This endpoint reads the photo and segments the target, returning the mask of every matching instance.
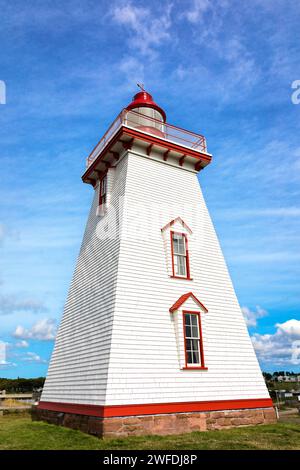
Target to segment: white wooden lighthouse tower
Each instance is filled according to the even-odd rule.
[[[166,114],[153,100],[150,94],[142,90],[118,116],[89,156],[83,182],[92,185],[94,197],[76,267],[56,341],[41,401],[36,412],[39,418],[105,436],[136,434],[166,434],[274,421],[274,412],[229,275],[218,240],[199,186],[198,175],[211,161],[204,137],[166,123]]]

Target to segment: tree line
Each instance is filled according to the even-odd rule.
[[[32,378],[28,379],[19,377],[15,379],[0,378],[0,394],[4,389],[8,393],[29,393],[36,389],[43,387],[45,381],[45,377]]]
[[[299,371],[298,373],[287,371],[276,371],[272,373],[264,372],[262,373],[266,380],[273,380],[277,381],[277,378],[280,376],[290,376],[290,377],[294,376],[298,376],[300,375]]]

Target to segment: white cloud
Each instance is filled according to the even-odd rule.
[[[6,240],[10,238],[10,239],[14,238],[14,239],[18,238],[19,234],[18,231],[12,229],[3,223],[0,223],[0,245]]]
[[[245,306],[241,308],[248,327],[256,327],[257,325],[257,320],[266,316],[267,312],[259,306],[256,307],[256,310],[252,310]]]
[[[243,84],[243,89],[247,86],[251,86],[258,78],[259,70],[252,53],[242,42],[240,37],[235,36],[225,41],[217,41],[216,45],[220,55],[230,66],[230,73],[229,77],[236,83],[239,82]]]
[[[138,28],[142,18],[149,15],[149,10],[145,8],[134,6],[129,2],[121,6],[116,6],[113,10],[113,19],[117,22],[121,24],[130,25],[134,30]]]
[[[300,339],[300,322],[299,320],[291,319],[281,324],[277,323],[276,326],[281,334],[286,335],[290,337],[294,340]]]
[[[11,368],[16,366],[16,364],[7,360],[7,351],[8,349],[11,345],[8,343],[4,342],[0,340],[0,370],[7,369]]]
[[[204,14],[212,7],[212,4],[210,0],[193,0],[191,7],[184,12],[184,15],[191,23],[202,22],[204,18]]]
[[[300,365],[300,320],[292,319],[280,324],[281,323],[276,324],[276,332],[273,334],[264,334],[262,335],[257,333],[252,336],[253,345],[259,358],[262,362],[277,365]]]
[[[5,225],[1,223],[0,226],[0,243],[2,243],[6,236],[7,232],[6,226]]]
[[[226,14],[229,12],[227,8],[229,4],[228,0],[193,0],[186,5],[188,5],[181,15],[181,17],[189,21],[195,29],[194,34],[196,30],[195,37],[199,43],[203,43],[209,46],[215,46],[214,42],[223,30],[228,28],[226,18]],[[234,15],[231,10],[230,13],[231,21],[234,22]],[[224,44],[224,36],[222,42],[218,41],[218,45],[223,46]],[[231,33],[229,37],[233,37]]]
[[[188,64],[185,64],[184,68],[190,84],[194,78],[197,84],[201,83],[201,89],[203,94],[203,86],[208,87],[208,91],[214,95],[216,101],[220,104],[233,99],[233,97],[240,99],[244,99],[246,90],[251,89],[258,80],[261,74],[255,59],[255,55],[251,47],[247,44],[245,36],[240,34],[240,21],[238,13],[234,10],[230,9],[230,2],[227,0],[195,0],[192,2],[188,3],[181,16],[190,23],[191,40],[194,47],[200,47],[214,58],[214,62],[218,62],[218,71],[210,69],[210,59],[205,61],[208,71],[204,80],[201,77],[203,66],[196,62]],[[231,27],[230,34],[228,34],[228,21],[230,21]]]
[[[17,341],[16,346],[18,348],[25,348],[29,347],[29,343],[25,340],[22,340],[18,342]]]
[[[130,33],[129,46],[136,51],[138,51],[145,55],[155,56],[155,47],[159,46],[161,43],[170,39],[171,19],[170,15],[172,7],[171,4],[164,5],[164,13],[160,14],[147,8],[134,5],[130,2],[126,2],[119,5],[115,5],[111,12],[112,19],[119,25],[127,27]]]
[[[3,370],[16,367],[18,365],[15,363],[9,362],[2,360],[0,362],[0,370]]]
[[[188,64],[182,57],[172,75],[173,82],[178,87],[188,89],[194,93],[200,93],[206,100],[212,99],[221,110],[225,103],[236,101],[244,100],[247,93],[249,92],[260,77],[260,71],[251,53],[239,41],[232,39],[221,39],[215,38],[212,40],[205,38],[205,47],[197,35],[193,42],[198,42],[200,47],[204,47],[215,59],[218,64],[218,69],[213,69],[209,62],[205,62],[205,67],[202,63],[190,61]]]
[[[125,75],[130,85],[130,89],[132,89],[133,82],[134,83],[144,82],[145,70],[144,65],[141,61],[136,58],[132,56],[128,56],[122,60],[119,66],[119,68],[123,75]]]
[[[27,340],[27,339],[31,339],[43,341],[50,341],[55,339],[56,331],[56,321],[53,319],[43,319],[35,323],[29,330],[20,325],[16,327],[16,329],[13,334],[15,338]]]
[[[4,315],[11,314],[24,311],[24,312],[41,313],[47,310],[43,303],[30,298],[24,299],[19,299],[14,295],[2,295],[0,298],[0,315]]]
[[[5,343],[2,341],[0,341],[0,364],[4,363],[6,360],[6,343]]]
[[[25,361],[37,363],[41,363],[46,364],[47,362],[46,360],[42,358],[37,354],[33,352],[27,352],[26,356],[23,360]]]

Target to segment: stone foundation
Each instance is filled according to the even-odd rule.
[[[276,422],[276,415],[274,409],[270,408],[265,408],[203,412],[179,413],[152,415],[104,418],[46,410],[34,408],[32,414],[33,420],[42,420],[52,424],[60,425],[74,429],[101,437],[119,437],[149,435],[166,435],[187,433],[195,431],[218,430],[241,426],[269,424]]]

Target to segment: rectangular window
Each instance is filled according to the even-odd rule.
[[[99,198],[99,205],[105,204],[107,199],[107,173],[100,181]]]
[[[184,339],[185,347],[186,367],[204,367],[204,361],[201,331],[200,318],[200,314],[196,313],[187,313],[189,312],[183,314],[184,322]]]
[[[187,238],[185,234],[175,232],[171,232],[172,255],[173,261],[172,259],[173,271],[173,276],[177,277],[188,278],[190,277],[189,268],[189,264],[187,244]]]

